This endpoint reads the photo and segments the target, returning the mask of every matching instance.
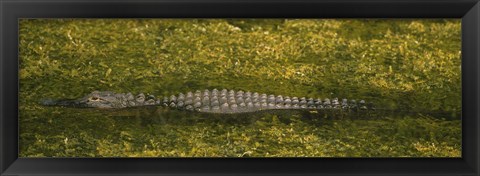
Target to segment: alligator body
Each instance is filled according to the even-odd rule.
[[[335,109],[346,111],[354,111],[371,109],[371,106],[368,107],[364,100],[352,100],[342,99],[340,102],[338,98],[329,99],[329,98],[322,99],[318,98],[293,97],[278,95],[271,95],[241,91],[227,90],[226,89],[220,90],[215,89],[209,90],[181,93],[169,97],[157,98],[152,95],[146,95],[142,93],[135,96],[130,93],[116,93],[108,91],[95,91],[82,98],[73,100],[44,100],[41,102],[43,105],[52,106],[79,107],[84,108],[123,108],[145,106],[167,106],[176,109],[209,113],[242,113],[276,109],[301,109],[312,110]]]

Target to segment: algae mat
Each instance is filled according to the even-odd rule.
[[[453,19],[368,19],[190,19],[21,19],[19,23],[20,90],[19,95],[19,157],[461,157],[461,21]],[[379,108],[393,111],[374,117],[325,118],[318,113],[300,112],[257,113],[231,116],[206,115],[158,107],[135,108],[116,110],[82,109],[43,106],[38,103],[43,98],[71,99],[81,97],[95,90],[152,94],[158,96],[166,96],[183,92],[213,88],[242,90],[302,97],[331,97],[364,99]]]

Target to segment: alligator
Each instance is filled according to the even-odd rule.
[[[152,95],[146,95],[142,93],[135,96],[131,93],[117,93],[109,91],[95,91],[79,99],[67,100],[53,100],[49,99],[40,101],[42,105],[51,106],[58,106],[84,108],[96,108],[113,109],[146,106],[163,106],[183,110],[210,113],[220,113],[225,114],[254,112],[258,111],[279,109],[283,110],[290,109],[299,110],[303,109],[308,110],[321,110],[328,109],[346,111],[358,111],[374,109],[370,103],[368,106],[364,100],[352,100],[333,98],[331,99],[327,98],[323,99],[317,98],[294,97],[278,95],[276,96],[272,94],[268,95],[255,92],[245,92],[241,90],[237,91],[224,89],[220,90],[215,89],[211,90],[207,89],[203,91],[198,90],[194,92],[181,93],[161,98],[157,98]]]

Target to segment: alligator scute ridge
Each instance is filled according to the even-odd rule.
[[[146,106],[165,106],[182,110],[210,113],[242,113],[276,109],[300,109],[313,110],[334,109],[352,111],[372,109],[368,107],[364,100],[359,101],[343,99],[340,102],[338,98],[329,99],[329,98],[322,99],[318,98],[293,97],[278,95],[272,95],[262,94],[255,92],[245,92],[241,90],[237,91],[224,89],[220,90],[215,89],[211,90],[206,89],[203,92],[198,90],[194,92],[180,93],[169,97],[157,98],[152,95],[146,95],[142,93],[135,96],[131,93],[117,93],[109,91],[95,91],[79,99],[73,100],[43,100],[40,104],[51,106],[79,107],[86,108],[122,108]]]

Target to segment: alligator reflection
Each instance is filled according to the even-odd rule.
[[[306,122],[318,122],[332,120],[374,120],[416,117],[434,117],[438,119],[449,120],[458,120],[459,114],[454,114],[447,112],[415,112],[396,110],[376,110],[354,111],[343,111],[339,109],[321,110],[286,110],[282,109],[261,111],[245,113],[223,114],[217,114],[177,110],[166,107],[156,106],[145,106],[122,109],[75,109],[84,115],[85,111],[96,115],[114,119],[116,121],[131,121],[133,117],[141,126],[146,126],[152,124],[175,124],[194,125],[197,123],[219,123],[227,125],[247,125],[253,123],[257,120],[264,117],[270,117],[274,116],[282,122],[287,124],[292,121],[292,118]],[[64,108],[67,109],[74,109],[72,108]]]

